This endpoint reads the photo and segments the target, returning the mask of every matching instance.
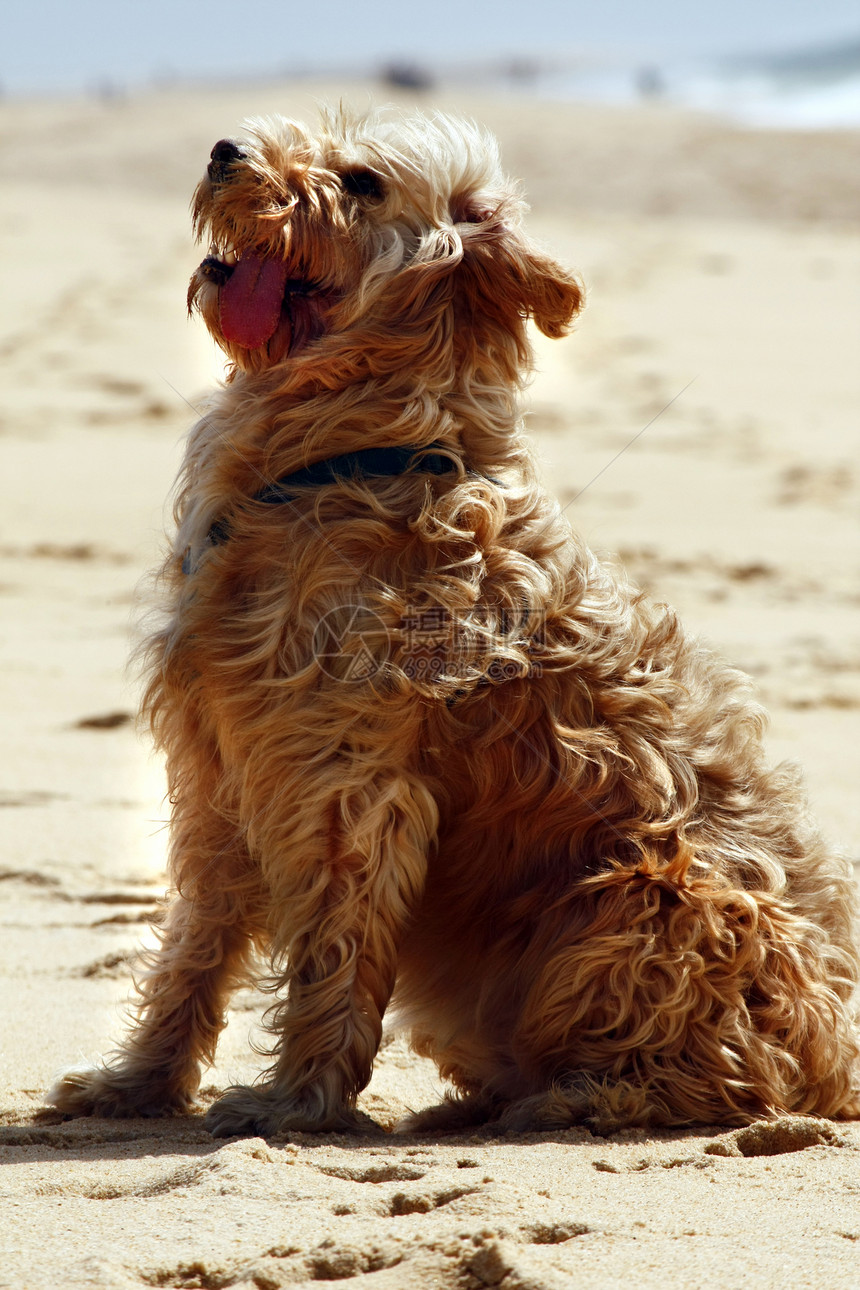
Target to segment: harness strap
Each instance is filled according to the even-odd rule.
[[[358,479],[364,477],[394,477],[404,473],[415,464],[421,472],[439,475],[457,470],[455,459],[436,450],[442,446],[434,443],[425,448],[410,446],[371,447],[321,460],[282,477],[253,496],[253,501],[269,505],[285,504],[296,499],[297,490],[310,487],[319,487],[342,480]],[[229,538],[229,527],[225,519],[214,521],[208,533],[209,542],[216,546]]]
[[[457,470],[455,459],[437,450],[443,446],[435,443],[425,448],[410,446],[373,447],[359,450],[319,461],[281,478],[255,495],[254,500],[267,504],[280,504],[294,499],[294,488],[317,487],[344,479],[359,478],[363,476],[380,477],[393,477],[404,473],[415,464],[419,472],[440,475]]]
[[[457,462],[444,451],[444,445],[435,442],[425,447],[409,446],[386,446],[361,449],[322,460],[301,468],[271,483],[254,495],[253,501],[269,505],[285,504],[296,499],[302,489],[323,486],[334,482],[369,477],[394,477],[405,473],[414,467],[416,471],[440,476],[457,470]],[[231,533],[227,519],[217,519],[206,534],[211,546],[226,543]],[[183,558],[183,572],[190,573],[194,568],[190,548]]]

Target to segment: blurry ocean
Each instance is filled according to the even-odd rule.
[[[511,63],[501,75],[507,86],[518,85],[525,91],[544,97],[622,104],[645,100],[660,101],[722,116],[750,126],[797,129],[860,128],[860,39],[848,43],[786,54],[718,60],[643,62],[592,59],[551,64],[536,60]]]

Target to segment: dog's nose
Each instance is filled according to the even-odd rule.
[[[222,139],[215,144],[210,154],[211,160],[207,168],[210,179],[216,182],[224,180],[232,163],[244,159],[247,154],[236,142],[230,139]]]
[[[212,161],[223,162],[229,162],[242,159],[246,155],[236,142],[230,139],[222,139],[215,144],[210,154]]]

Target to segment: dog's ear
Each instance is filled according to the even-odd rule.
[[[493,319],[501,325],[530,316],[542,332],[553,339],[565,334],[584,303],[583,289],[574,276],[526,239],[520,231],[505,220],[503,211],[486,209],[472,203],[459,211],[456,226],[462,240],[463,258],[460,272],[461,284],[473,298],[472,314]]]

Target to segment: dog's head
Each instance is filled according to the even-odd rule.
[[[582,305],[581,289],[575,279],[525,238],[520,226],[523,203],[501,173],[495,141],[472,125],[440,116],[355,118],[342,111],[325,115],[316,138],[301,125],[282,119],[249,123],[246,138],[218,142],[193,201],[195,230],[212,245],[190,281],[189,306],[199,308],[212,334],[238,368],[255,372],[316,356],[342,364],[345,378],[360,370],[376,376],[412,366],[455,372],[465,366],[516,381],[529,354],[524,322],[531,316],[546,335],[561,336]]]

